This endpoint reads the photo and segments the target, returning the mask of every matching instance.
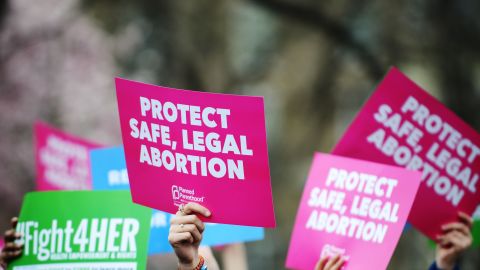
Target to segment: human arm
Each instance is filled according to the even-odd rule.
[[[199,216],[209,217],[211,214],[208,209],[196,203],[189,203],[182,207],[170,221],[171,225],[168,239],[173,248],[178,259],[178,266],[180,270],[191,270],[200,265],[202,258],[206,260],[210,269],[214,270],[219,268],[211,252],[204,248],[199,248],[205,227],[204,223],[200,220]]]
[[[237,243],[235,244],[231,244],[224,247],[222,251],[222,258],[223,266],[225,270],[248,270],[248,264],[246,250],[244,243]]]

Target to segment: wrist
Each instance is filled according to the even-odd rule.
[[[194,269],[197,265],[199,261],[199,259],[197,258],[190,262],[179,262],[178,267],[179,270],[190,270]]]
[[[437,267],[442,270],[453,270],[455,266],[455,261],[451,262],[449,261],[441,260],[437,259],[436,262]]]
[[[200,270],[205,264],[205,262],[204,258],[200,255],[198,256],[196,256],[194,260],[191,262],[179,262],[179,265],[178,269],[181,270]]]
[[[178,263],[178,270],[191,270],[195,268],[199,261],[198,254],[198,250],[193,250],[189,252],[182,253],[179,257],[177,253]]]

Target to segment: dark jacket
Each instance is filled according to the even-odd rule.
[[[433,262],[429,269],[430,270],[443,270],[439,268],[438,267],[435,262]],[[457,263],[454,268],[454,270],[460,270],[459,266],[458,265]]]

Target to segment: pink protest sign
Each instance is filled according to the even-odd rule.
[[[286,266],[293,269],[312,270],[319,259],[326,256],[331,257],[339,253],[347,262],[342,269],[353,270],[363,270],[368,269],[375,270],[386,269],[403,229],[421,180],[421,173],[383,164],[318,153],[314,157],[297,215],[288,253]]]
[[[87,190],[91,189],[92,185],[89,157],[89,150],[99,147],[97,144],[91,143],[59,130],[41,122],[35,122],[35,149],[37,176],[37,190],[41,191],[54,190]]]
[[[397,69],[392,68],[356,117],[333,151],[334,154],[400,166],[422,172],[422,183],[408,221],[433,240],[441,231],[439,226],[457,220],[457,212],[461,210],[469,214],[473,213],[480,200],[479,188],[480,158],[480,135],[446,107],[410,80]]]
[[[271,189],[267,149],[263,98],[257,97],[198,92],[162,87],[116,78],[117,96],[124,148],[133,201],[159,210],[175,213],[179,205],[194,201],[211,209],[212,215],[208,222],[267,227],[275,227],[275,221]]]

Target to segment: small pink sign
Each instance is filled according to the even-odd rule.
[[[441,225],[457,220],[457,212],[462,211],[472,214],[480,201],[480,184],[479,180],[480,166],[480,135],[451,111],[409,79],[396,68],[392,68],[356,117],[333,151],[333,154],[345,156],[404,167],[411,170],[422,171],[422,182],[408,221],[426,235],[433,239],[441,233]]]
[[[92,189],[92,184],[89,157],[89,151],[100,146],[86,141],[52,127],[42,122],[35,122],[35,149],[37,176],[37,190],[41,191],[54,190],[88,190]]]
[[[375,270],[386,269],[403,229],[421,180],[421,173],[383,164],[318,153],[314,157],[297,215],[288,253],[286,267],[295,269],[312,270],[319,259],[323,257],[331,257],[339,253],[345,259],[346,263],[342,269],[353,270],[361,270],[370,269]]]
[[[197,92],[157,86],[116,78],[117,97],[128,173],[134,202],[166,212],[175,213],[179,205],[194,201],[211,209],[212,215],[208,222],[267,227],[275,227],[275,221],[271,189],[267,149],[263,98],[257,97]]]
[[[4,247],[4,240],[2,239],[0,239],[0,253]]]

